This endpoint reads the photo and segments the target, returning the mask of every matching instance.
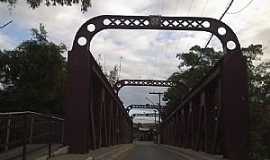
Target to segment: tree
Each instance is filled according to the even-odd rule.
[[[111,85],[114,86],[114,85],[119,79],[118,74],[118,70],[119,70],[117,66],[118,65],[114,65],[113,69],[111,70],[107,76],[107,78]]]
[[[42,2],[43,3],[47,6],[54,6],[58,5],[63,6],[70,6],[74,4],[81,4],[81,11],[85,12],[90,6],[91,8],[91,0],[25,0],[28,5],[33,9],[35,9],[41,6]],[[0,0],[0,2],[4,3],[8,3],[11,6],[15,6],[15,5],[17,2],[17,0]]]
[[[31,40],[23,41],[18,47],[13,50],[5,51],[0,51],[0,82],[2,85],[2,89],[0,92],[0,111],[23,111],[28,110],[40,112],[53,113],[61,114],[63,106],[62,106],[64,94],[64,83],[66,75],[66,63],[62,54],[66,52],[66,48],[63,44],[57,45],[47,40],[46,31],[44,26],[41,24],[39,30],[35,29],[32,29],[33,36]]]
[[[199,82],[202,77],[206,75],[211,67],[213,67],[218,60],[221,59],[222,53],[223,52],[217,52],[212,48],[200,48],[202,47],[196,45],[191,48],[188,53],[180,53],[176,55],[180,62],[178,67],[179,71],[174,73],[170,76],[168,80],[177,81],[183,81],[191,88]],[[168,89],[168,90],[164,95],[164,100],[168,101],[167,105],[171,107],[172,108],[168,110],[171,110],[180,103],[179,95],[181,97],[183,97],[188,91],[186,87],[183,88],[183,87],[180,83],[174,87]]]
[[[263,55],[262,45],[251,45],[246,48],[242,48],[242,51],[247,61],[248,70],[249,86],[249,96],[250,118],[249,134],[250,142],[250,152],[254,159],[264,159],[270,157],[270,61],[261,61],[260,57]],[[215,51],[213,48],[202,48],[199,46],[195,46],[190,49],[188,53],[181,53],[176,55],[180,62],[179,67],[179,71],[172,74],[169,79],[170,80],[178,81],[179,80],[185,81],[188,86],[192,87],[200,81],[202,77],[206,75],[209,71],[216,63],[222,57],[223,53]],[[178,89],[179,85],[173,88],[169,88],[165,94],[165,100],[168,100],[169,111],[172,111],[174,107],[175,107],[181,103],[181,99],[178,99],[179,95],[184,95],[188,92],[187,90],[184,92]]]

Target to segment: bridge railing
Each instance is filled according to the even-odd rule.
[[[108,81],[106,77],[90,52],[86,53],[80,50],[80,49],[74,49],[69,52],[68,60],[69,74],[67,85],[67,92],[65,110],[65,136],[64,140],[66,144],[70,146],[70,152],[75,153],[87,153],[91,149],[96,149],[100,147],[114,145],[122,143],[129,143],[132,139],[132,121],[118,96],[114,91],[111,85]]]
[[[26,146],[30,144],[50,144],[50,145],[54,143],[61,144],[63,143],[63,119],[57,117],[28,111],[20,112],[0,113],[0,153],[4,153],[8,151],[18,147],[22,147],[22,154],[25,158],[26,150]]]
[[[248,94],[247,79],[247,71],[245,59],[241,54],[227,54],[209,73],[204,79],[187,94],[179,106],[165,119],[161,125],[161,143],[207,152],[213,154],[219,154],[233,160],[243,160],[247,159],[248,151],[248,103],[247,98]]]

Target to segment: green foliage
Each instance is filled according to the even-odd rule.
[[[263,54],[262,45],[251,45],[246,48],[242,48],[242,52],[246,57],[248,69],[249,82],[250,118],[250,127],[249,131],[250,143],[250,151],[252,159],[261,160],[270,157],[270,61],[261,61],[261,57]],[[222,57],[222,52],[218,52],[211,48],[207,48],[205,49],[198,46],[195,46],[190,49],[188,53],[181,53],[176,55],[179,60],[179,71],[172,74],[169,80],[173,80],[176,81],[180,80],[185,82],[188,86],[192,87],[197,84]],[[183,91],[179,89],[179,84],[176,87],[168,89],[168,90],[165,94],[165,100],[168,100],[168,106],[171,106],[170,111],[182,101],[179,99],[179,95],[183,97],[188,91]]]
[[[90,6],[91,8],[91,0],[26,0],[26,3],[33,9],[39,8],[42,3],[43,3],[47,6],[55,6],[59,5],[64,6],[70,6],[74,4],[81,4],[81,11],[85,12]],[[11,6],[15,6],[15,5],[17,2],[17,0],[0,0],[0,2],[4,3],[8,3]]]
[[[176,57],[178,58],[180,63],[178,67],[179,71],[174,73],[170,76],[169,80],[176,81],[180,81],[178,80],[185,82],[185,84],[191,88],[195,85],[200,81],[202,77],[206,75],[211,67],[213,67],[218,60],[222,58],[222,52],[217,52],[212,48],[208,48],[204,49],[199,46],[193,46],[189,51],[188,53],[179,53]],[[164,100],[168,101],[168,106],[172,107],[172,108],[176,106],[181,102],[178,96],[182,97],[189,91],[181,85],[177,85],[176,87],[169,88],[167,92],[164,95]]]
[[[109,75],[106,75],[107,78],[112,86],[119,80],[119,70],[117,66],[118,65],[114,65],[113,69],[110,71],[109,70]]]
[[[48,42],[46,35],[46,31],[43,25],[40,25],[40,30],[32,29],[33,39],[22,42],[18,47],[13,50],[7,51],[2,51],[0,54],[0,82],[2,85],[2,90],[0,90],[0,112],[15,111],[23,111],[28,110],[40,112],[62,113],[62,107],[64,92],[64,83],[66,75],[66,63],[62,54],[66,51],[66,47],[63,44],[57,45],[52,42]]]

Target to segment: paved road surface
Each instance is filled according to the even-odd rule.
[[[136,142],[135,145],[135,147],[120,157],[121,160],[184,160],[179,157],[179,156],[165,148],[159,145],[151,143],[152,142]]]

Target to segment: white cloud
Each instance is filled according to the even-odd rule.
[[[0,49],[9,49],[13,48],[14,45],[13,44],[12,40],[7,35],[3,34],[0,32]]]

